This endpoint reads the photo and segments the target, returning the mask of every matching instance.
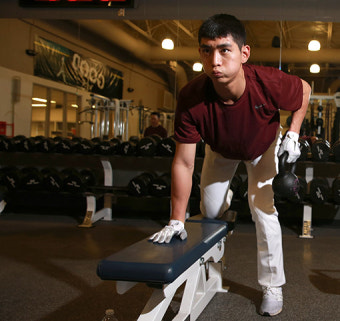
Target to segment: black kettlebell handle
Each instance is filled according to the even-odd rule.
[[[289,154],[286,150],[282,155],[279,156],[279,173],[284,173],[286,171],[285,168]],[[296,165],[296,161],[295,163],[291,163],[291,168],[290,172],[294,174],[295,173]]]

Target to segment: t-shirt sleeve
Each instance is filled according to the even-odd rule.
[[[282,71],[273,68],[273,73],[277,73],[277,75],[273,75],[273,79],[278,79],[278,82],[274,81],[271,86],[272,92],[272,96],[276,103],[277,108],[280,109],[290,111],[295,111],[299,109],[302,105],[303,93],[303,89],[302,82],[300,78],[294,75],[289,75]]]
[[[190,104],[189,99],[185,97],[185,93],[181,92],[179,96],[176,110],[175,115],[174,132],[174,136],[175,140],[181,143],[196,143],[200,141],[201,137],[197,129],[196,124],[190,112]],[[191,108],[195,108],[194,106]]]

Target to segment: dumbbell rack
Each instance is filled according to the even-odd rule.
[[[113,194],[109,192],[105,192],[103,198],[104,196],[104,201],[103,208],[97,212],[96,204],[97,199],[96,194],[92,193],[86,193],[86,205],[87,203],[86,212],[82,224],[78,225],[80,227],[92,227],[93,223],[101,219],[110,221],[112,218],[112,200]],[[111,163],[107,160],[102,159],[101,162],[103,167],[104,173],[104,187],[112,188],[113,184],[113,179]]]
[[[159,219],[160,212],[169,213],[170,205],[170,197],[159,198],[150,196],[142,197],[135,197],[128,195],[127,191],[120,193],[120,188],[127,185],[127,183],[132,177],[145,171],[155,171],[159,173],[167,172],[171,170],[172,157],[144,157],[111,155],[107,156],[97,155],[68,154],[31,153],[17,152],[13,153],[7,152],[0,152],[0,166],[34,166],[38,167],[53,166],[57,168],[67,167],[86,168],[90,168],[103,176],[99,187],[92,193],[86,193],[86,212],[83,218],[82,226],[89,226],[100,219],[111,220],[113,215],[114,210],[130,211],[131,206],[131,211],[145,209],[149,212],[149,207],[153,207],[155,213]],[[305,176],[308,182],[312,180],[314,176],[333,178],[338,176],[340,171],[340,164],[335,162],[326,162],[302,161],[297,163],[296,174],[301,176]],[[314,219],[317,218],[320,207],[313,204],[303,203],[303,227],[301,237],[306,238],[312,238],[312,211],[316,209],[316,213],[313,213]],[[203,158],[197,158],[195,164],[195,172],[200,173],[202,166]],[[198,208],[198,199],[191,199],[192,212]],[[237,172],[243,175],[246,173],[245,169],[242,163]],[[245,201],[239,200],[241,211],[246,210]],[[69,198],[76,196],[63,194],[58,199],[66,198],[66,204]],[[329,214],[333,215],[333,210],[330,212],[325,210],[325,219],[331,218]],[[96,203],[98,200],[105,205],[99,207]],[[333,204],[325,204],[326,207],[330,206],[334,209]],[[83,208],[84,194],[81,200]],[[322,220],[324,214],[322,207]]]
[[[303,209],[303,215],[302,234],[298,237],[303,238],[314,238],[311,234],[312,230],[312,205],[310,204],[304,204]],[[305,177],[307,184],[312,181],[313,177],[314,170],[312,166],[306,166],[305,175]]]
[[[325,177],[337,177],[340,172],[340,164],[333,162],[325,162],[305,161],[303,162],[297,162],[296,174],[300,175],[305,177],[307,184],[311,182],[315,176]],[[303,207],[302,230],[301,235],[298,236],[301,238],[315,238],[312,234],[313,229],[312,226],[312,220],[313,204],[308,202],[304,202]]]
[[[67,155],[55,153],[56,154],[35,153],[13,152],[15,153],[0,152],[0,167],[5,167],[9,165],[19,168],[23,166],[33,166],[39,168],[43,168],[47,166],[58,168],[76,167],[77,168],[89,168],[100,173],[102,170],[102,188],[94,193],[85,192],[82,196],[63,193],[57,193],[42,191],[43,195],[36,192],[23,191],[19,193],[19,197],[37,200],[38,203],[41,198],[46,198],[52,202],[61,202],[61,200],[70,200],[71,203],[76,203],[76,200],[86,198],[86,207],[84,219],[80,227],[90,227],[95,222],[101,219],[108,220],[112,220],[112,189],[113,181],[111,163],[107,158],[97,155],[86,156],[79,154]],[[103,197],[103,208],[97,211],[97,200]]]

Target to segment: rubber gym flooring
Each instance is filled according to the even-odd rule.
[[[114,252],[148,236],[159,229],[166,222],[142,218],[116,218],[111,222],[103,221],[96,222],[92,228],[78,228],[78,219],[68,216],[15,213],[6,213],[0,216],[0,321],[24,320],[29,321],[100,321],[106,308],[114,308],[119,321],[129,321],[136,320],[152,290],[142,283],[123,295],[117,295],[114,282],[100,280],[95,273],[98,261]],[[340,321],[340,220],[321,224],[314,225],[313,239],[302,239],[298,237],[301,230],[297,223],[283,225],[283,242],[287,283],[284,287],[284,311],[273,319],[277,321]],[[231,287],[229,293],[217,294],[199,317],[198,321],[248,321],[262,320],[266,318],[257,314],[261,299],[261,292],[256,280],[256,250],[254,225],[249,220],[240,220],[233,235],[227,239],[226,250],[226,269],[223,273],[224,285]],[[172,320],[180,303],[180,292],[175,298],[163,320]]]

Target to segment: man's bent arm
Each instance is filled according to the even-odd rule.
[[[311,93],[311,88],[307,82],[301,79],[303,88],[303,98],[301,108],[294,112],[292,116],[292,119],[291,124],[289,130],[295,132],[299,134],[300,132],[301,125],[303,121],[308,107],[310,95]]]

